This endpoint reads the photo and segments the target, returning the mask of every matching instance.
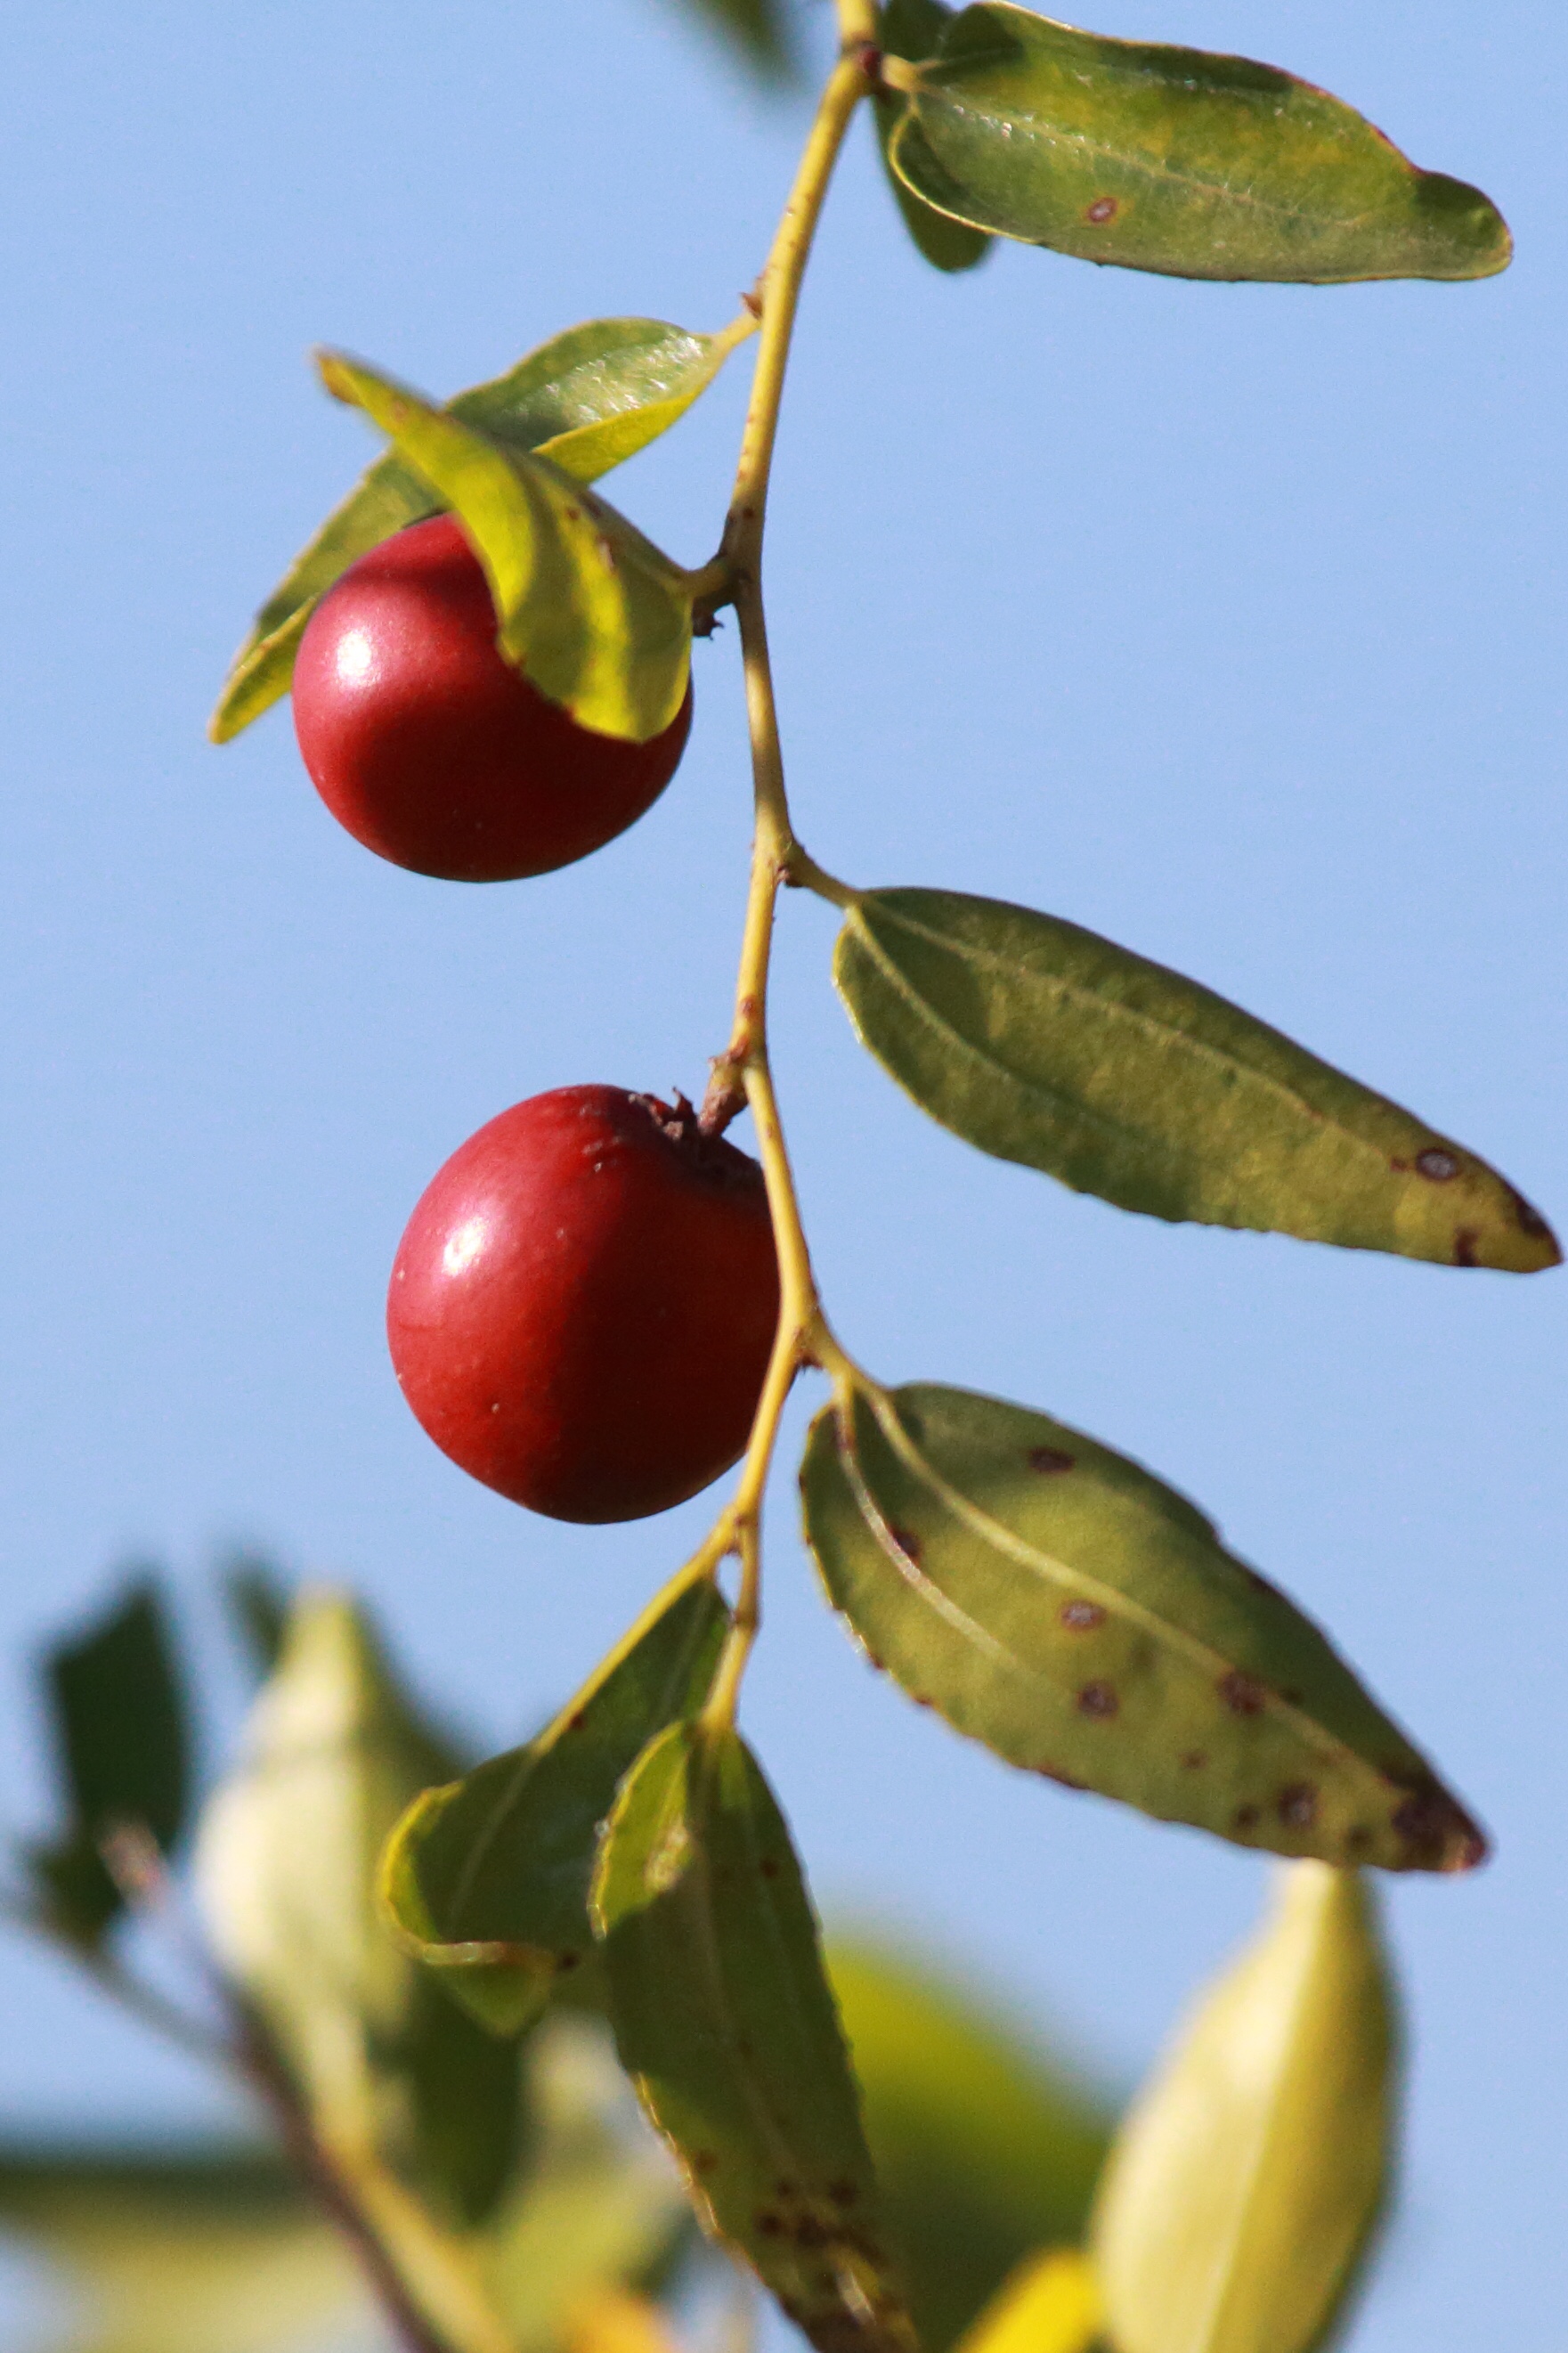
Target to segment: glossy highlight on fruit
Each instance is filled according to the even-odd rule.
[[[690,689],[670,726],[647,743],[635,744],[588,730],[538,691],[497,649],[495,609],[486,576],[457,518],[446,513],[408,527],[369,551],[342,575],[311,615],[300,645],[291,685],[297,740],[308,771],[328,808],[360,842],[395,863],[437,879],[479,881],[521,879],[567,865],[602,847],[647,811],[676,771],[690,728]]]
[[[466,1472],[516,1502],[549,1516],[578,1522],[616,1522],[662,1511],[700,1491],[731,1463],[745,1447],[773,1339],[779,1303],[777,1265],[763,1180],[757,1164],[722,1138],[702,1135],[691,1109],[605,1085],[579,1085],[538,1095],[506,1111],[472,1135],[437,1173],[414,1211],[395,1260],[386,1312],[392,1360],[406,1400],[428,1435]]]

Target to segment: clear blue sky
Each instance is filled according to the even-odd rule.
[[[220,8],[59,0],[9,23],[3,79],[4,756],[0,884],[4,1420],[0,1420],[0,1757],[7,1820],[33,1823],[43,1800],[26,1651],[132,1553],[173,1564],[216,1673],[207,1563],[235,1535],[363,1585],[430,1685],[499,1742],[559,1697],[679,1557],[706,1506],[617,1531],[535,1522],[468,1482],[425,1441],[395,1395],[380,1334],[385,1274],[405,1215],[435,1166],[484,1118],[538,1089],[584,1079],[694,1091],[724,1035],[749,818],[733,631],[698,649],[697,732],[676,787],[609,852],[544,881],[475,892],[397,873],[338,832],[305,783],[284,712],[220,754],[202,724],[249,611],[368,454],[363,428],[312,388],[305,349],[335,341],[444,396],[580,317],[635,311],[717,328],[757,270],[801,130],[800,105],[757,99],[662,0]],[[1568,30],[1521,2],[1125,0],[1101,28],[1260,53],[1354,100],[1418,160],[1487,186],[1517,231],[1515,269],[1478,288],[1202,289],[1009,249],[957,284],[924,270],[903,244],[864,141],[847,160],[806,303],[779,462],[769,581],[791,776],[805,838],[853,881],[943,882],[1047,906],[1200,976],[1477,1146],[1564,1224],[1562,522],[1568,213],[1560,116]],[[949,1378],[1038,1404],[1146,1461],[1212,1509],[1234,1543],[1321,1617],[1498,1834],[1498,1861],[1472,1882],[1400,1884],[1390,1900],[1416,2053],[1402,2221],[1352,2341],[1362,2353],[1561,2347],[1568,2323],[1563,2108],[1564,1277],[1520,1282],[1133,1220],[974,1155],[923,1121],[858,1053],[826,985],[827,910],[784,906],[777,1060],[829,1307],[850,1345],[888,1377]],[[829,1907],[914,1925],[1128,2080],[1257,1910],[1265,1866],[1213,1842],[1007,1775],[872,1679],[816,1603],[782,1478],[750,1721]],[[108,2124],[211,2116],[211,2095],[32,1954],[0,1946],[0,2119]],[[687,561],[711,549],[739,418],[742,371],[610,491]]]

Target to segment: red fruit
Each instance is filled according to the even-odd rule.
[[[690,727],[691,691],[664,733],[641,745],[590,731],[542,695],[498,652],[494,607],[487,579],[456,518],[444,514],[407,528],[369,552],[340,577],[311,615],[298,649],[292,691],[296,733],[304,762],[327,807],[360,842],[394,862],[428,875],[464,881],[500,881],[538,874],[580,860],[620,833],[648,808],[675,772]]]
[[[584,1085],[543,1093],[507,1110],[468,1139],[438,1172],[416,1208],[398,1250],[388,1294],[388,1333],[394,1366],[407,1402],[429,1436],[468,1473],[518,1503],[555,1518],[591,1523],[635,1518],[668,1508],[707,1485],[741,1454],[748,1437],[773,1343],[779,1305],[777,1266],[763,1176],[756,1163],[722,1139],[701,1135],[692,1112],[609,1086]]]

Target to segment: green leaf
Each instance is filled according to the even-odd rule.
[[[894,169],[889,153],[890,142],[904,114],[903,101],[884,90],[875,96],[875,112],[879,151],[888,179],[910,237],[921,253],[933,267],[951,274],[970,269],[984,258],[993,241],[986,234],[931,207],[908,187]],[[953,12],[940,0],[888,0],[881,16],[880,38],[884,54],[914,62],[933,55]]]
[[[942,2353],[971,2327],[1022,2260],[1044,2244],[1080,2237],[1110,2131],[1110,2118],[1060,2062],[1005,2017],[920,1966],[872,1947],[833,1939],[827,1952],[829,1974],[852,2056],[890,2240],[900,2259],[919,2340],[925,2353]]]
[[[1331,2323],[1384,2200],[1394,2108],[1394,1998],[1368,1893],[1356,1875],[1302,1863],[1285,1876],[1273,1919],[1255,1944],[1210,1991],[1128,2117],[1109,2164],[1093,2242],[1110,2331],[1121,2353],[1308,2353]]]
[[[263,1681],[275,1670],[280,1657],[287,1633],[289,1608],[289,1588],[270,1560],[240,1554],[229,1560],[221,1572],[222,1596],[248,1665],[257,1680]]]
[[[836,949],[835,980],[862,1041],[926,1112],[983,1151],[1044,1170],[1073,1188],[1159,1218],[1266,1230],[1452,1264],[1531,1272],[1560,1262],[1561,1251],[1543,1219],[1485,1162],[1203,987],[1071,923],[998,902],[943,892],[902,889],[865,893],[850,906]]]
[[[558,2012],[547,2017],[527,2041],[530,2106],[539,2121],[534,2158],[483,2236],[480,2258],[485,2283],[515,2342],[516,2353],[556,2353],[575,2341],[575,2324],[588,2298],[606,2289],[642,2288],[658,2282],[691,2234],[689,2211],[677,2173],[631,2100],[603,2021]]]
[[[598,1833],[624,1775],[657,1732],[701,1705],[730,1619],[718,1587],[706,1577],[644,1615],[552,1724],[533,1742],[484,1762],[459,1782],[430,1790],[413,1806],[389,1841],[382,1870],[383,1902],[404,1943],[492,2031],[513,2033],[542,2010],[562,1972],[577,1970],[593,1951],[586,1900]]]
[[[710,385],[729,354],[755,327],[749,314],[718,335],[698,335],[658,321],[632,318],[590,322],[552,338],[502,375],[455,396],[450,413],[517,451],[539,451],[577,481],[592,481],[668,430]],[[299,641],[319,598],[354,561],[397,530],[440,512],[446,503],[426,476],[395,452],[377,460],[308,545],[258,615],[255,627],[237,657],[209,730],[214,742],[226,743],[289,690]]]
[[[363,410],[461,520],[487,574],[498,615],[497,647],[538,689],[585,727],[626,741],[647,742],[670,725],[685,697],[689,678],[694,576],[684,572],[606,502],[545,458],[527,453],[344,355],[324,353],[318,361],[323,382],[335,396]]]
[[[746,2257],[788,2316],[823,2353],[912,2348],[913,2339],[879,2234],[875,2181],[837,2016],[822,1963],[817,1926],[781,1810],[739,1736],[701,1723],[671,1727],[647,1749],[624,1785],[603,1842],[591,1903],[605,1944],[617,2046],[649,2116],[678,2155],[704,2225]]]
[[[410,2168],[424,2192],[460,2226],[477,2226],[491,2216],[513,2176],[523,2143],[525,2121],[521,2078],[521,2045],[500,2042],[421,1970],[415,1977],[408,2017],[395,2044],[383,2055],[407,2086]]]
[[[799,69],[784,0],[686,0],[687,9],[720,33],[764,84],[776,84],[794,79]]]
[[[260,2011],[326,2137],[357,2142],[382,2129],[387,2074],[395,2074],[414,1998],[414,1968],[379,1920],[373,1895],[375,1862],[393,1826],[419,1789],[451,1774],[453,1758],[399,1687],[368,1620],[348,1595],[308,1588],[295,1599],[279,1665],[254,1704],[240,1765],[210,1799],[199,1826],[197,1889],[216,1956]]]
[[[867,1652],[910,1694],[1012,1764],[1257,1848],[1397,1869],[1466,1870],[1485,1857],[1483,1836],[1324,1639],[1285,1596],[1221,1547],[1215,1526],[1186,1501],[1135,1464],[1042,1414],[958,1389],[919,1384],[889,1393],[859,1382],[814,1422],[802,1471],[806,1532],[832,1601]]]
[[[891,142],[892,164],[913,194],[956,220],[1094,261],[1201,279],[1333,282],[1387,278],[1475,279],[1501,270],[1512,254],[1509,229],[1479,189],[1412,166],[1381,133],[1343,103],[1285,73],[1245,59],[1089,34],[995,0],[962,10],[945,33],[938,58],[910,78],[908,111]]]
[[[103,1936],[121,1909],[122,1898],[100,1855],[100,1841],[118,1828],[148,1831],[164,1854],[174,1850],[185,1823],[191,1776],[189,1711],[166,1611],[153,1577],[142,1575],[127,1584],[120,1599],[79,1635],[51,1647],[42,1662],[68,1812],[68,1826],[57,1840],[33,1847],[27,1853],[45,1914],[57,1932],[92,1944]]]

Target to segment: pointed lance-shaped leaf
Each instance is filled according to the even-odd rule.
[[[907,110],[890,144],[893,166],[915,195],[961,222],[1091,260],[1191,278],[1324,283],[1389,278],[1476,279],[1502,269],[1511,256],[1509,230],[1489,198],[1468,185],[1414,167],[1375,128],[1341,101],[1280,70],[1242,58],[1088,34],[1001,0],[964,8],[945,31],[938,57],[909,79]]]
[[[1385,2197],[1394,2111],[1394,2001],[1370,1897],[1358,1874],[1302,1862],[1285,1875],[1273,1917],[1255,1943],[1208,1992],[1122,2126],[1101,2189],[1092,2244],[1110,2333],[1120,2353],[1306,2353],[1322,2341],[1342,2304]]]
[[[987,234],[931,207],[913,192],[892,166],[889,144],[903,115],[903,100],[884,87],[877,91],[874,101],[879,149],[886,174],[910,237],[922,257],[934,267],[950,275],[971,269],[985,257],[994,241]],[[879,40],[884,55],[916,63],[935,54],[952,12],[942,0],[886,0],[879,24]]]
[[[820,2353],[913,2353],[913,2337],[880,2236],[874,2177],[841,2030],[822,1961],[818,1929],[784,1820],[762,1773],[737,1734],[699,1723],[673,1727],[649,1747],[624,1785],[602,1846],[591,1905],[605,1947],[617,2046],[650,2118],[674,2148],[704,2224],[745,2258]]]
[[[384,1857],[381,1879],[383,1906],[408,1950],[441,1975],[449,1991],[495,2032],[515,2033],[542,2009],[558,1979],[590,1957],[594,1939],[586,1907],[598,1834],[623,1777],[657,1733],[699,1708],[708,1691],[730,1616],[717,1586],[706,1577],[645,1614],[549,1726],[529,1745],[491,1758],[455,1783],[426,1792],[398,1824]]]
[[[688,686],[695,581],[598,495],[540,455],[528,453],[343,354],[323,353],[318,362],[323,381],[335,396],[363,410],[459,518],[486,573],[498,615],[497,647],[542,694],[565,708],[581,726],[623,740],[642,743],[665,731],[679,709]]]
[[[970,2328],[1021,2263],[1040,2247],[1081,2238],[1113,2119],[1068,2061],[972,1988],[948,1982],[915,1954],[834,1938],[828,1947],[828,1967],[861,2095],[889,2232],[905,2280],[921,2353],[943,2353]]]
[[[658,321],[633,318],[592,321],[552,338],[502,375],[454,396],[450,413],[519,451],[542,453],[576,481],[591,482],[667,431],[710,385],[729,354],[756,324],[748,313],[718,335],[696,334]],[[289,690],[299,641],[320,597],[353,562],[395,532],[442,511],[445,501],[427,478],[394,451],[376,461],[309,543],[264,607],[236,659],[208,732],[216,743],[228,742]]]
[[[947,892],[900,888],[864,893],[850,904],[836,949],[834,977],[860,1039],[925,1111],[981,1150],[1046,1171],[1071,1187],[1157,1218],[1265,1230],[1455,1265],[1531,1272],[1559,1263],[1562,1252],[1543,1219],[1486,1162],[1202,986],[1073,924],[1007,903]]]
[[[1469,1869],[1485,1856],[1483,1836],[1321,1634],[1284,1595],[1224,1549],[1214,1527],[1192,1504],[1134,1463],[1039,1413],[963,1390],[922,1384],[885,1392],[860,1379],[812,1425],[802,1472],[806,1535],[833,1603],[868,1654],[910,1694],[1010,1763],[1249,1845],[1289,1855],[1424,1871]]]
[[[191,1779],[189,1707],[167,1612],[154,1578],[134,1577],[109,1610],[80,1633],[51,1646],[42,1662],[66,1805],[67,1825],[54,1840],[30,1847],[27,1857],[44,1914],[58,1933],[92,1944],[103,1936],[121,1910],[123,1897],[101,1858],[101,1842],[119,1828],[147,1832],[164,1854],[174,1849],[185,1823]]]

